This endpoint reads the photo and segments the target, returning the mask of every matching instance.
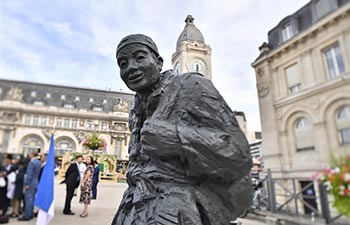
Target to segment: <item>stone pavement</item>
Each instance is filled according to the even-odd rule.
[[[123,183],[100,182],[98,185],[98,191],[97,200],[92,200],[91,204],[89,207],[89,216],[86,218],[80,218],[79,215],[82,211],[83,205],[78,203],[79,199],[78,197],[74,197],[72,201],[72,210],[76,215],[72,216],[62,214],[65,198],[65,184],[58,184],[58,181],[56,179],[55,188],[55,215],[54,219],[50,223],[50,225],[110,225],[112,221],[114,215],[119,205],[125,189],[127,188],[127,184]],[[20,221],[11,218],[8,224],[13,225],[36,225],[36,217],[30,221]],[[260,222],[248,219],[239,219],[242,225],[260,225],[265,224]]]
[[[64,205],[65,199],[65,184],[61,184],[55,183],[55,215],[54,219],[50,223],[50,225],[78,225],[82,224],[87,225],[110,225],[112,221],[114,215],[119,205],[125,189],[127,188],[127,184],[122,183],[100,182],[98,186],[97,200],[92,200],[91,204],[89,207],[89,216],[86,218],[80,218],[79,215],[83,209],[83,205],[78,203],[79,199],[78,197],[74,197],[72,201],[72,210],[76,215],[73,216],[69,215],[65,215],[62,213]],[[36,219],[32,219],[31,221],[20,221],[11,218],[10,222],[7,224],[16,225],[32,225],[36,224]]]

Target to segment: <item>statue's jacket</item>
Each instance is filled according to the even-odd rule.
[[[240,129],[233,113],[222,97],[209,80],[196,73],[191,73],[175,76],[172,71],[167,71],[162,74],[161,80],[149,96],[135,95],[133,107],[130,114],[129,126],[131,131],[131,136],[129,146],[129,156],[130,162],[127,177],[129,187],[124,194],[121,204],[112,224],[116,225],[153,224],[216,225],[228,225],[231,219],[236,217],[251,204],[252,194],[251,185],[248,177],[251,166],[251,158],[248,144],[244,135]]]

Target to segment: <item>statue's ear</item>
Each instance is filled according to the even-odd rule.
[[[158,68],[159,72],[162,70],[163,62],[163,60],[161,56],[158,56],[157,59]]]

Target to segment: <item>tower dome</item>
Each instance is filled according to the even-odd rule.
[[[191,16],[193,15],[188,15],[185,20],[186,24],[184,28],[177,41],[177,48],[180,47],[181,42],[184,41],[195,41],[200,42],[204,44],[204,38],[202,34],[198,28],[193,24],[194,18]]]

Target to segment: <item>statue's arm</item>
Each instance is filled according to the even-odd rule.
[[[251,157],[249,151],[249,146],[243,133],[239,128],[236,120],[232,112],[214,87],[211,82],[202,78],[194,76],[183,80],[182,87],[177,96],[177,101],[182,101],[180,105],[175,105],[172,118],[166,120],[160,117],[156,117],[149,121],[145,122],[142,132],[142,142],[146,152],[164,159],[176,157],[188,164],[188,175],[196,177],[207,177],[215,180],[232,181],[240,179],[249,173],[251,166]]]

